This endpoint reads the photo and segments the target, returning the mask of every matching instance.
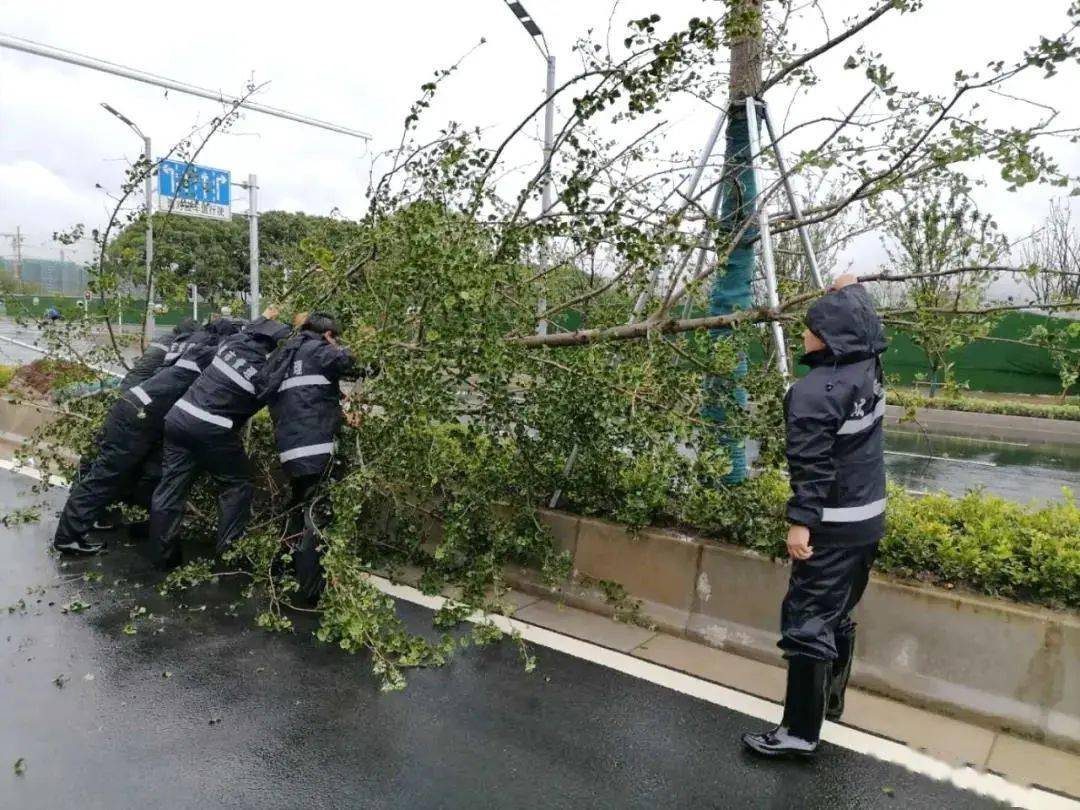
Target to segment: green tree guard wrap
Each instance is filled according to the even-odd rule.
[[[741,226],[752,214],[756,188],[751,162],[748,123],[744,103],[740,101],[731,105],[728,119],[723,183],[724,193],[717,244],[720,249],[730,242]],[[752,306],[752,281],[755,263],[754,243],[759,233],[755,224],[746,229],[728,258],[724,272],[715,273],[710,295],[710,315],[729,314]],[[732,377],[709,377],[706,382],[706,405],[703,410],[703,418],[716,423],[722,434],[722,442],[731,457],[732,468],[724,483],[738,483],[744,481],[748,475],[745,437],[726,432],[723,427],[727,421],[724,392],[732,392],[739,407],[747,407],[747,391],[738,381],[748,373],[746,354],[741,354]],[[713,340],[729,339],[732,330],[724,328],[710,331]]]

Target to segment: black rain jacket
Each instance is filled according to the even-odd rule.
[[[886,494],[883,437],[885,395],[880,357],[887,346],[883,326],[863,285],[855,284],[823,296],[807,312],[807,327],[826,344],[826,349],[806,355],[800,360],[812,370],[792,386],[785,399],[787,454],[792,492],[786,512],[791,523],[810,527],[814,543],[873,543],[883,537]]]
[[[124,394],[125,398],[144,411],[146,418],[159,426],[163,424],[165,416],[174,404],[188,389],[212,361],[220,341],[236,333],[240,327],[240,322],[218,319],[199,330],[185,337],[183,341],[173,343],[170,357],[159,370],[148,379],[132,387]]]
[[[260,317],[244,327],[242,331],[222,341],[207,369],[175,404],[168,416],[170,423],[175,422],[190,431],[239,431],[251,416],[264,405],[257,396],[256,379],[266,363],[267,356],[291,331],[289,327],[277,321]]]
[[[323,470],[334,449],[334,441],[342,422],[340,380],[359,377],[353,357],[346,348],[329,344],[321,334],[306,330],[287,341],[270,359],[259,382],[263,398],[267,401],[275,428],[275,434],[281,462],[289,476],[315,475]]]
[[[131,368],[121,381],[119,386],[121,391],[127,391],[134,386],[146,381],[159,370],[162,366],[178,357],[183,345],[196,331],[196,325],[184,321],[174,329],[171,343],[167,345],[163,342],[153,341],[148,344],[144,352],[133,364]]]

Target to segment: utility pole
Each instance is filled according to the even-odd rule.
[[[14,240],[15,256],[14,277],[16,281],[21,280],[22,276],[22,254],[21,250],[22,246],[23,238],[21,234],[21,226],[17,225]]]
[[[249,198],[249,238],[250,274],[251,320],[257,319],[260,313],[259,243],[257,191],[257,179],[255,174],[249,174],[248,182]]]
[[[724,173],[722,181],[723,192],[718,243],[735,237],[743,223],[754,216],[757,192],[747,110],[747,98],[756,99],[762,89],[762,47],[763,43],[762,0],[732,0],[728,18],[731,29],[729,92]],[[751,307],[755,257],[754,245],[759,230],[751,223],[730,252],[724,272],[715,273],[710,295],[710,315],[726,314]],[[729,483],[741,483],[748,476],[745,437],[724,433],[722,441],[730,456],[732,468],[725,480]],[[709,378],[706,382],[708,398],[702,416],[716,424],[722,432],[727,419],[721,391],[724,381]],[[736,384],[734,395],[737,405],[744,408],[748,405],[747,391],[737,382],[748,372],[746,356],[741,356],[733,375]],[[717,330],[716,339],[723,339],[730,336],[732,330]]]
[[[248,216],[249,220],[249,283],[250,315],[251,321],[260,316],[260,285],[258,217],[257,178],[256,174],[249,174],[247,183],[234,183],[239,187],[248,190],[249,202]]]
[[[10,238],[14,255],[13,276],[16,281],[21,280],[22,276],[22,254],[21,250],[24,238],[21,234],[21,226],[16,226],[15,233],[2,233],[0,236]]]

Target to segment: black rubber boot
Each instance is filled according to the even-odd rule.
[[[179,534],[184,515],[183,511],[169,511],[159,510],[151,514],[148,531],[149,536],[148,551],[152,563],[158,570],[169,571],[182,564],[182,552]]]
[[[824,716],[831,674],[831,662],[797,656],[789,658],[787,685],[783,719],[780,726],[766,732],[754,734],[747,733],[742,736],[743,743],[754,752],[768,757],[811,756],[816,752]]]
[[[831,675],[826,713],[826,718],[833,721],[839,720],[843,713],[845,702],[845,694],[851,671],[855,648],[855,629],[851,630],[845,634],[836,633],[837,659],[833,662]]]
[[[144,521],[139,521],[127,524],[127,533],[129,541],[136,543],[143,543],[148,540],[150,533],[150,525],[148,520]]]

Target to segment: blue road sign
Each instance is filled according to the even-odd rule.
[[[230,172],[223,170],[172,160],[161,160],[158,167],[158,190],[161,198],[172,198],[168,204],[174,212],[217,219],[231,219],[231,191]],[[167,207],[163,199],[161,207]]]

